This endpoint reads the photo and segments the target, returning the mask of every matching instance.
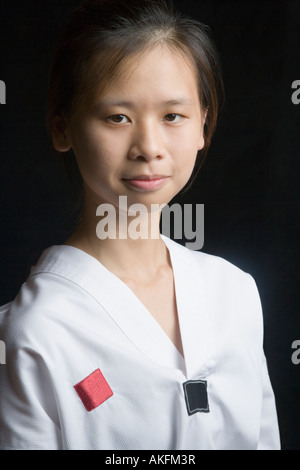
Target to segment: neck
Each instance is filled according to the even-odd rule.
[[[170,265],[168,251],[160,236],[160,231],[159,227],[161,211],[153,212],[143,211],[134,216],[121,208],[115,210],[114,206],[98,206],[92,203],[86,205],[80,223],[74,233],[66,240],[65,244],[77,247],[94,257],[109,270],[120,277],[135,277],[146,280],[154,277],[159,269],[165,265]],[[97,207],[102,207],[103,213],[97,210]]]

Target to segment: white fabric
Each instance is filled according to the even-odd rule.
[[[77,248],[62,245],[50,247],[44,252],[14,301],[0,308],[0,339],[6,342],[7,364],[0,366],[0,449],[140,450],[170,450],[223,449],[248,450],[280,448],[278,427],[274,398],[267,370],[263,348],[263,323],[259,296],[252,277],[221,258],[189,250],[163,236],[170,253],[174,274],[177,303],[184,354],[184,359],[152,316],[129,288],[95,259]],[[112,396],[91,412],[87,411],[73,386],[99,368],[113,392]],[[183,390],[184,381],[206,379],[210,412],[188,415]]]

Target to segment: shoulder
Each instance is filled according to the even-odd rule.
[[[187,278],[190,285],[192,285],[196,296],[203,296],[207,305],[207,309],[211,314],[211,318],[215,319],[216,324],[223,328],[230,326],[232,330],[249,331],[249,334],[253,333],[252,337],[258,334],[259,338],[263,329],[263,321],[261,303],[255,280],[251,275],[222,257],[191,250],[169,239],[165,240],[175,263],[177,268],[180,267],[181,274],[181,278]]]
[[[231,262],[219,256],[209,254],[202,252],[193,252],[192,255],[200,270],[204,272],[208,284],[210,283],[215,285],[218,284],[224,290],[231,292],[244,292],[244,290],[250,291],[256,294],[257,290],[256,284],[251,274],[245,271]]]
[[[205,274],[205,278],[209,280],[214,280],[215,283],[220,282],[230,284],[232,285],[233,282],[244,283],[253,285],[254,281],[251,275],[229,261],[221,257],[200,251],[196,251],[189,249],[182,245],[164,236],[163,238],[170,251],[182,259],[187,270],[192,268],[192,266]]]
[[[48,336],[54,333],[55,326],[64,321],[72,313],[72,307],[75,316],[74,308],[86,294],[84,287],[89,281],[84,279],[88,270],[81,269],[77,262],[75,253],[67,247],[61,245],[51,247],[43,252],[35,266],[31,268],[30,274],[21,287],[15,299],[0,308],[0,337],[7,345],[8,349],[15,344],[32,345],[34,340],[38,344]],[[55,321],[59,318],[59,322]]]

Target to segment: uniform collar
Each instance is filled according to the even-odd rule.
[[[204,285],[204,273],[201,261],[201,253],[196,253],[183,247],[177,243],[162,235],[162,239],[169,251],[174,274],[177,305],[180,329],[184,353],[184,360],[175,346],[151,314],[128,286],[92,256],[77,248],[65,245],[59,245],[53,246],[44,251],[37,264],[31,271],[31,276],[40,273],[50,273],[66,278],[79,286],[95,299],[112,319],[123,331],[129,339],[140,352],[156,363],[166,367],[173,367],[176,362],[179,368],[187,379],[200,378],[205,378],[214,366],[213,349],[212,321],[206,300]]]

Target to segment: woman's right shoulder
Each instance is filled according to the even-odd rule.
[[[14,300],[11,301],[0,307],[0,339],[6,342],[25,340],[30,335],[34,333],[36,337],[43,334],[42,332],[51,325],[55,323],[54,320],[70,311],[70,304],[76,305],[79,296],[86,295],[82,288],[79,277],[81,272],[86,271],[81,269],[77,262],[76,256],[83,256],[70,247],[62,245],[57,245],[49,248],[43,252],[35,266],[33,266],[27,279],[22,285]]]
[[[63,279],[59,279],[54,275],[43,273],[28,277],[21,287],[15,299],[0,307],[0,338],[6,343],[13,343],[16,341],[20,342],[34,331],[38,337],[47,326],[52,317],[62,310],[66,291],[71,288]]]

